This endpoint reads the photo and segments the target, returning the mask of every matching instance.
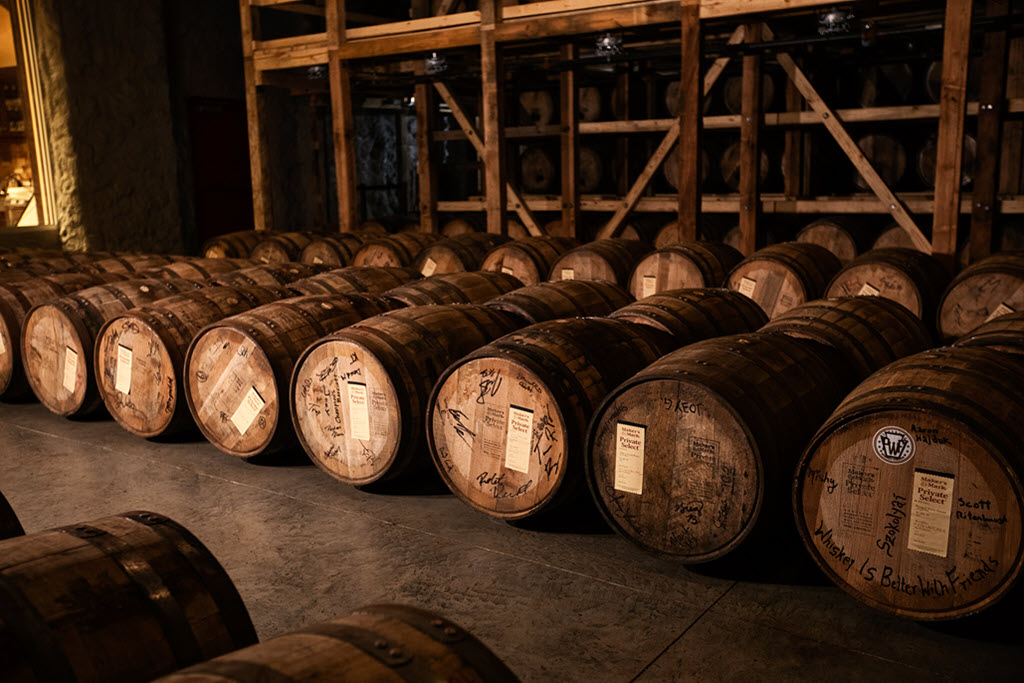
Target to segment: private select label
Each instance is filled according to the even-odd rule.
[[[858,296],[878,296],[881,291],[874,287],[869,283],[865,282],[857,293]]]
[[[534,413],[530,410],[512,405],[510,404],[506,434],[505,468],[522,473],[529,473],[531,439],[532,437]]]
[[[63,377],[62,385],[68,392],[74,392],[77,384],[78,353],[69,347],[66,348]]]
[[[363,441],[370,441],[370,436],[367,386],[362,383],[348,382],[347,389],[349,416],[349,429],[351,438]]]
[[[990,315],[985,322],[987,322],[996,318],[1011,314],[1015,312],[1012,308],[1008,306],[1004,303],[1001,303]]]
[[[502,273],[510,275],[514,275],[515,274],[513,269],[508,267],[507,267],[502,266],[501,271]]]
[[[423,267],[421,269],[421,273],[424,277],[428,277],[433,275],[436,271],[437,265],[436,261],[431,258],[427,258],[424,263]]]
[[[616,433],[616,453],[614,483],[614,489],[638,495],[642,495],[645,442],[645,426],[622,422],[617,422]]]
[[[908,549],[946,558],[947,553],[951,514],[953,505],[953,490],[955,480],[953,476],[915,469],[908,537]]]
[[[740,281],[738,291],[749,298],[753,297],[756,287],[756,281],[747,277],[743,277]]]
[[[560,280],[574,280],[575,278],[574,269],[561,269],[561,273]]]
[[[653,295],[657,293],[657,277],[648,275],[649,276],[643,276],[642,285],[642,299]]]
[[[251,425],[265,405],[264,400],[254,386],[250,388],[235,411],[230,418],[231,422],[242,435],[246,434]]]
[[[133,353],[131,349],[119,344],[118,348],[115,386],[115,390],[124,394],[129,394],[131,386],[133,358]]]

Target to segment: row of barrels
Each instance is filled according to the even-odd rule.
[[[369,605],[343,618],[313,625],[259,644],[249,613],[231,579],[209,550],[183,526],[157,512],[135,511],[30,534],[3,532],[18,523],[0,494],[0,574],[3,614],[0,624],[0,676],[3,680],[66,683],[146,682],[156,679],[167,683],[336,680],[357,681],[403,680],[408,671],[425,680],[518,680],[490,649],[461,627],[438,614],[405,605]]]

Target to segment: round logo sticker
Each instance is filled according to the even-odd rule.
[[[912,435],[902,428],[891,426],[878,430],[873,438],[873,448],[876,455],[884,462],[895,465],[899,465],[908,461],[914,456],[916,449],[915,441]]]

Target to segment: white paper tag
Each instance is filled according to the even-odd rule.
[[[657,293],[657,276],[648,275],[643,277],[642,282],[642,299],[653,295]]]
[[[118,348],[115,387],[116,391],[125,394],[130,394],[132,373],[133,353],[131,349],[119,344]]]
[[[269,258],[265,256],[261,256],[260,258],[260,262],[265,263],[263,264],[269,263]]]
[[[6,345],[5,341],[4,336],[3,334],[0,334],[0,354],[2,354],[6,353]]]
[[[614,484],[614,489],[639,495],[642,493],[646,427],[630,423],[618,422],[616,430],[616,454]]]
[[[320,257],[316,256],[314,256],[312,260],[314,265],[318,265],[323,263],[323,261]]]
[[[756,286],[756,281],[749,278],[743,277],[740,282],[738,292],[752,299]]]
[[[265,402],[254,387],[250,387],[250,389],[247,393],[234,413],[229,419],[242,436],[246,433],[257,416],[264,406]]]
[[[531,438],[532,440],[533,411],[515,406],[510,404],[506,435],[505,468],[523,473],[529,473]]]
[[[507,267],[502,266],[501,271],[502,273],[510,275],[514,275],[515,274],[513,269],[508,267]]]
[[[914,471],[914,486],[911,498],[911,509],[908,536],[908,549],[943,557],[947,557],[947,552],[953,496],[954,476],[919,470]]]
[[[1004,303],[1001,303],[990,315],[985,322],[987,322],[999,317],[1010,314],[1016,312]]]
[[[364,441],[370,440],[367,388],[365,384],[349,382],[347,386],[350,428],[350,436],[354,439]]]
[[[560,276],[560,280],[574,280],[575,278],[574,269],[561,269]]]
[[[63,377],[63,387],[70,392],[74,392],[77,384],[77,377],[78,355],[72,348],[66,347]]]
[[[436,270],[437,266],[436,261],[428,257],[425,261],[420,271],[423,276],[426,277],[433,275]]]
[[[869,283],[865,282],[857,293],[857,296],[878,296],[881,291],[874,287]]]

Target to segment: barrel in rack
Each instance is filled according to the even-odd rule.
[[[195,337],[187,352],[185,363],[186,400],[191,414],[204,436],[223,452],[242,457],[277,454],[296,450],[296,438],[289,419],[288,382],[297,360],[311,343],[344,327],[389,310],[390,304],[381,298],[364,295],[333,294],[295,297],[264,305],[209,325]]]
[[[722,181],[733,191],[738,191],[740,180],[740,172],[741,150],[740,142],[736,141],[728,146],[721,154],[719,162],[719,170]],[[759,155],[758,174],[758,184],[763,184],[768,177],[772,165],[767,152],[762,148]]]
[[[166,298],[131,310],[108,321],[98,333],[95,354],[96,381],[100,395],[109,412],[124,429],[139,436],[150,437],[182,431],[193,426],[186,404],[182,388],[185,354],[195,335],[207,325],[291,295],[287,289],[243,288],[215,286]]]
[[[311,345],[296,365],[291,385],[294,426],[308,455],[323,471],[348,484],[364,484],[431,467],[423,448],[423,418],[430,391],[441,372],[459,358],[522,325],[522,320],[508,313],[479,305],[435,305],[396,310],[342,330]]]
[[[878,133],[872,133],[860,137],[857,142],[859,148],[884,181],[890,188],[897,184],[904,176],[907,166],[907,152],[905,146],[897,139],[889,135]],[[862,191],[870,190],[868,183],[858,172],[854,172],[854,182],[857,188]]]
[[[438,235],[433,233],[413,232],[403,232],[393,235],[367,240],[358,250],[350,263],[355,266],[374,266],[407,267],[412,265],[421,250],[442,238]]]
[[[371,266],[352,266],[329,271],[294,281],[286,286],[296,295],[325,294],[379,294],[419,278],[419,274],[411,269]]]
[[[827,297],[854,296],[877,296],[897,302],[930,325],[935,318],[940,296],[947,286],[950,279],[945,267],[934,257],[914,249],[900,248],[873,249],[850,262],[833,278],[826,291]]]
[[[25,372],[31,389],[47,409],[61,416],[85,416],[97,412],[103,405],[97,389],[94,371],[94,348],[97,335],[105,322],[130,309],[201,287],[199,283],[183,279],[171,280],[138,279],[90,287],[45,304],[34,307],[25,318],[22,330],[22,355]]]
[[[842,354],[844,370],[849,370],[858,382],[893,361],[922,351],[933,346],[931,334],[920,319],[900,304],[880,297],[858,296],[810,301],[777,317],[760,330],[764,332],[776,332],[799,338],[810,339],[832,347]]]
[[[541,237],[530,237],[505,243],[494,248],[485,255],[481,270],[502,272],[514,276],[527,286],[536,284],[546,280],[552,266],[559,256],[580,244],[573,239],[545,236]]]
[[[747,296],[759,304],[771,319],[807,301],[821,297],[824,293],[829,282],[842,267],[839,261],[829,250],[814,244],[786,242],[761,249],[745,259],[731,271],[726,283],[727,287]]]
[[[6,601],[0,632],[0,679],[7,681],[40,681],[102,683],[109,681],[142,682],[257,642],[256,634],[245,607],[229,576],[200,541],[176,522],[153,512],[131,512],[3,541],[0,556],[0,584]]]
[[[296,260],[302,263],[313,265],[345,266],[349,265],[360,247],[373,234],[364,232],[347,232],[314,237],[302,250]]]
[[[831,216],[818,219],[801,228],[794,241],[806,243],[816,244],[827,249],[845,265],[856,257],[866,248],[868,231],[863,222],[847,216]]]
[[[0,540],[22,535],[25,534],[22,526],[15,513],[2,493],[0,493]]]
[[[508,241],[508,237],[487,233],[470,233],[440,240],[422,250],[417,257],[412,268],[426,277],[451,273],[473,271],[479,270],[485,256],[493,248]]]
[[[633,298],[626,290],[616,284],[602,281],[563,280],[556,282],[546,282],[518,289],[488,301],[487,306],[512,313],[530,324],[556,319],[592,316],[604,316],[632,302]]]
[[[548,280],[552,281],[577,279],[586,280],[603,280],[613,282],[622,286],[628,286],[629,276],[639,260],[652,251],[651,246],[645,242],[623,239],[602,239],[582,245],[563,254],[552,265]]]
[[[851,387],[833,370],[839,361],[830,349],[810,341],[769,334],[756,333],[705,340],[670,353],[618,386],[596,411],[590,427],[587,449],[587,470],[591,490],[602,512],[614,529],[643,549],[699,564],[728,555],[749,540],[784,536],[793,529],[788,505],[792,468],[808,438]]]
[[[938,153],[937,133],[929,137],[918,152],[916,159],[916,170],[921,182],[933,189],[936,183],[936,169]],[[961,148],[961,187],[967,187],[972,183],[976,173],[977,153],[977,140],[969,134],[963,137]]]
[[[247,230],[220,235],[209,240],[201,248],[200,253],[207,258],[248,258],[252,250],[264,237],[263,233],[253,230]]]
[[[539,323],[505,336],[458,361],[442,374],[431,396],[427,414],[427,439],[435,464],[446,484],[460,499],[481,512],[504,519],[521,519],[574,502],[585,490],[582,461],[586,425],[598,403],[613,388],[672,348],[671,337],[652,328],[614,319],[578,318]]]
[[[609,317],[652,327],[669,334],[674,338],[676,346],[680,347],[709,338],[756,331],[767,322],[767,317],[759,306],[747,297],[728,289],[687,289],[665,291],[628,305],[613,312]]]
[[[874,250],[885,248],[903,248],[914,249],[916,248],[909,234],[904,228],[897,223],[893,223],[882,230],[875,239],[872,246]]]
[[[296,232],[278,233],[266,232],[262,240],[251,250],[248,258],[257,263],[280,263],[297,262],[303,250],[317,234],[307,232]]]
[[[945,291],[939,304],[938,319],[938,329],[942,341],[951,341],[968,333],[982,324],[1006,314],[1024,310],[1024,251],[999,253],[983,259],[960,272]]]
[[[798,529],[810,553],[831,580],[860,601],[882,611],[919,620],[955,619],[983,610],[1001,599],[1019,579],[1024,559],[1021,522],[1024,509],[1024,465],[1021,456],[1024,366],[1018,357],[983,348],[945,348],[923,352],[888,365],[852,391],[812,439],[797,467],[794,496]]]
[[[666,247],[645,256],[636,265],[629,279],[629,288],[634,297],[641,299],[662,291],[689,288],[719,287],[723,284],[728,273],[744,259],[736,249],[722,243],[710,242],[694,242],[686,245],[679,244]]]
[[[382,296],[403,306],[420,306],[436,304],[466,304],[483,303],[521,287],[522,283],[516,277],[500,272],[478,271],[476,272],[462,272],[431,276],[408,283],[387,291]]]
[[[403,674],[426,681],[517,683],[519,679],[482,643],[471,634],[442,616],[422,609],[400,605],[371,605],[357,610],[350,616],[308,627],[186,669],[161,679],[156,683],[247,683],[279,681],[386,681],[402,679]]]
[[[0,396],[10,399],[23,397],[31,394],[24,371],[21,350],[21,338],[22,326],[25,316],[32,307],[61,297],[76,291],[100,284],[123,280],[126,276],[115,274],[59,273],[24,281],[0,284]]]

